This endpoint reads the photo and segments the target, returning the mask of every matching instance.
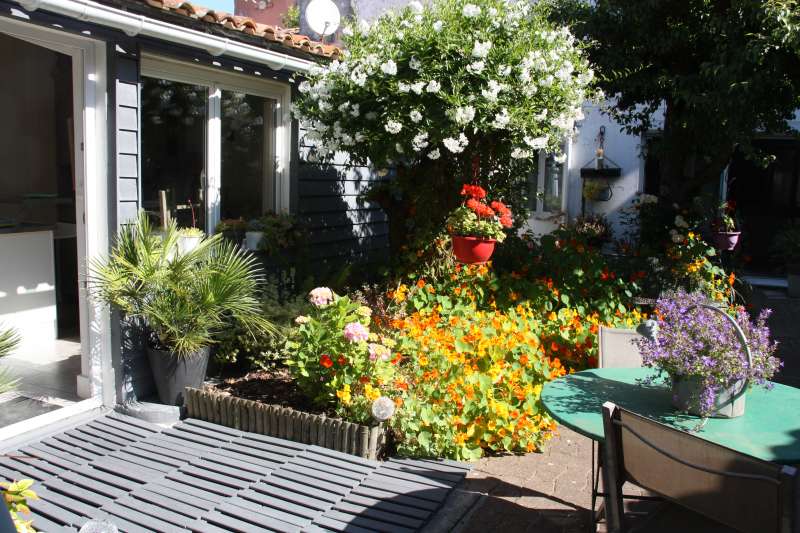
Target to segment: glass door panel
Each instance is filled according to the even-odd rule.
[[[266,212],[274,210],[275,203],[274,192],[274,119],[274,100],[237,91],[221,90],[221,181],[220,214],[221,218],[241,218],[248,219],[257,217]]]
[[[208,118],[208,87],[182,83],[167,80],[143,77],[141,100],[142,108],[142,207],[160,221],[161,215],[161,197],[165,196],[170,217],[174,218],[180,227],[192,227],[205,228],[206,205],[206,141]]]

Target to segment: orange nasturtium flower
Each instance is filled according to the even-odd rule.
[[[331,358],[326,354],[323,354],[320,359],[320,365],[324,367],[325,368],[329,368],[333,366],[333,362]]]

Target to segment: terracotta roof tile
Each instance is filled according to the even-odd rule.
[[[238,16],[223,12],[210,9],[182,0],[139,0],[142,4],[183,16],[209,24],[218,25],[225,28],[261,38],[268,43],[277,43],[287,47],[307,53],[330,58],[337,58],[341,51],[339,47],[315,41],[304,35],[297,34],[296,30],[258,23],[250,17]]]

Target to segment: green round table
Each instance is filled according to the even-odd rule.
[[[671,406],[671,390],[664,384],[646,385],[640,383],[641,379],[655,374],[653,369],[646,368],[608,368],[588,370],[568,375],[545,384],[541,394],[543,405],[557,422],[599,443],[604,440],[601,406],[608,401],[659,422],[688,431],[697,427],[700,421],[699,417],[679,413]],[[703,428],[693,434],[712,442],[767,461],[790,465],[800,464],[800,389],[778,384],[770,390],[754,386],[747,393],[745,416],[732,419],[709,419]]]

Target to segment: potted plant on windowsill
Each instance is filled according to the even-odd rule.
[[[199,245],[205,235],[203,231],[198,228],[193,227],[189,228],[182,228],[178,230],[179,234],[178,244],[178,253],[183,255],[192,251]]]
[[[248,221],[247,226],[247,230],[245,233],[245,240],[244,245],[245,249],[252,251],[257,251],[262,240],[263,240],[265,227],[264,222],[261,217]]]
[[[215,233],[221,234],[227,239],[240,246],[243,241],[247,226],[247,222],[241,218],[237,219],[223,219],[218,222],[215,228]]]
[[[782,262],[786,267],[789,297],[800,298],[800,220],[796,220],[789,223],[787,227],[776,236],[772,246],[773,257]]]
[[[735,249],[738,243],[741,233],[737,230],[738,224],[736,219],[735,204],[731,201],[727,201],[722,203],[718,210],[718,217],[712,225],[714,230],[714,241],[717,248],[722,251],[731,251]]]
[[[744,414],[747,387],[754,384],[770,388],[769,381],[782,365],[774,355],[778,344],[770,339],[769,328],[765,325],[771,311],[765,309],[754,322],[742,306],[728,312],[708,304],[705,295],[680,292],[658,299],[655,315],[660,318],[654,335],[636,341],[641,351],[644,365],[659,370],[672,390],[674,406],[681,411],[704,417],[731,418]]]
[[[453,245],[453,251],[457,259],[462,263],[473,264],[486,263],[494,252],[495,244],[504,240],[506,235],[504,230],[513,226],[513,219],[511,210],[501,202],[497,201],[487,202],[487,193],[483,188],[477,185],[464,185],[460,194],[466,198],[464,204],[455,209],[449,216],[446,223],[447,229],[451,236]]]
[[[184,254],[174,254],[179,238],[179,231],[172,221],[160,236],[154,232],[144,212],[135,224],[121,228],[108,258],[92,262],[89,280],[92,297],[119,310],[127,317],[140,320],[145,326],[147,352],[160,400],[167,404],[181,404],[183,388],[202,386],[211,348],[223,331],[237,324],[250,334],[273,331],[272,325],[262,317],[260,304],[256,295],[262,276],[258,261],[219,234],[202,238],[194,249]]]

